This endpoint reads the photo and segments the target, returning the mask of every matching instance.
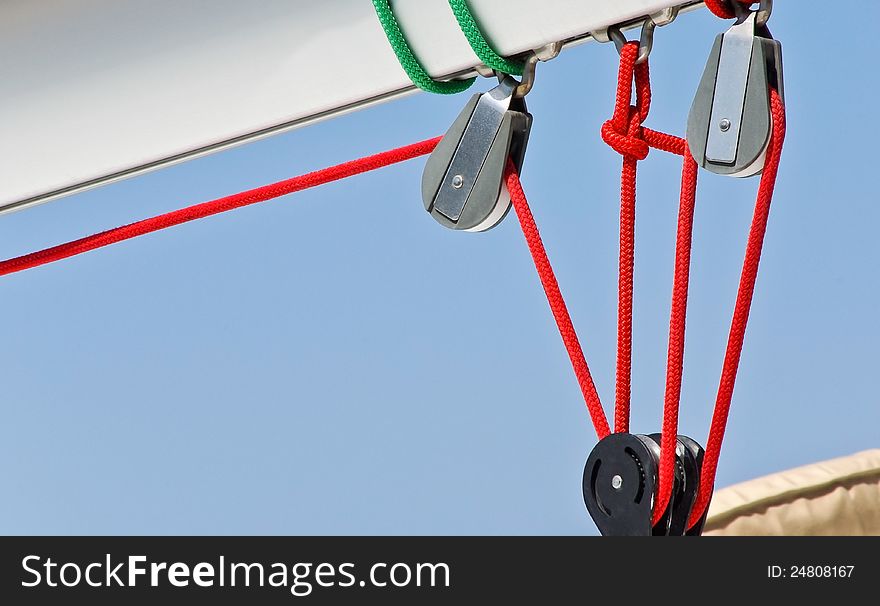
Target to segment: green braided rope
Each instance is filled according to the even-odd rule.
[[[372,0],[380,22],[391,45],[402,67],[414,84],[421,89],[429,92],[441,94],[456,94],[469,88],[477,78],[471,78],[464,80],[436,81],[426,71],[415,56],[410,47],[395,17],[388,0]]]
[[[465,0],[448,0],[450,6],[464,35],[475,53],[485,65],[499,72],[522,76],[524,63],[507,59],[496,53],[491,47],[483,34]]]

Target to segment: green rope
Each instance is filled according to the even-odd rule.
[[[467,39],[474,52],[486,66],[500,72],[521,76],[523,72],[524,63],[507,59],[496,53],[489,44],[478,25],[468,5],[466,0],[448,0],[449,3],[463,33]]]
[[[436,81],[430,76],[415,56],[410,47],[395,17],[388,0],[373,0],[373,4],[386,35],[402,67],[414,84],[421,89],[429,92],[441,94],[456,94],[469,88],[477,78],[471,78],[464,80]]]

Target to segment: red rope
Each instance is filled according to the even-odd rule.
[[[771,90],[771,110],[773,121],[773,129],[766,156],[766,162],[761,178],[753,218],[748,237],[742,272],[738,289],[718,391],[701,473],[699,492],[688,523],[689,527],[697,523],[707,508],[712,495],[718,460],[727,422],[760,261],[762,248],[786,130],[785,108],[777,90]]]
[[[636,42],[627,44],[622,50],[614,112],[611,119],[603,124],[601,132],[603,140],[622,155],[619,264],[618,283],[617,357],[616,370],[614,432],[625,432],[629,431],[631,387],[634,259],[635,238],[637,162],[648,155],[648,146],[643,137],[642,122],[649,114],[651,95],[648,62],[636,65],[640,45]],[[632,105],[632,91],[635,79],[636,103]]]
[[[361,158],[272,184],[153,217],[39,251],[0,262],[0,276],[10,274],[50,263],[173,226],[264,201],[373,170],[430,153],[440,141],[441,137],[431,139]],[[510,163],[506,178],[514,206],[539,275],[597,432],[600,439],[608,435],[610,430],[580,344],[569,314],[515,170]]]
[[[578,338],[534,219],[521,185],[516,169],[512,162],[508,162],[506,180],[511,200],[559,331],[568,354],[597,434],[600,440],[610,434],[608,422]]]
[[[616,361],[615,388],[614,432],[629,432],[631,400],[632,347],[635,236],[637,159],[624,155],[621,174],[621,200],[619,225],[620,233],[618,284],[617,353]]]
[[[618,319],[618,347],[615,407],[615,432],[629,430],[632,340],[632,310],[637,162],[647,156],[650,147],[684,156],[683,164],[668,348],[658,492],[654,513],[654,524],[666,509],[672,491],[681,385],[697,167],[684,139],[642,127],[650,108],[651,92],[647,62],[636,65],[639,44],[635,42],[623,46],[614,114],[602,127],[602,139],[622,155]],[[437,146],[440,136],[275,183],[153,217],[19,257],[0,262],[0,276],[46,264],[183,223],[254,204],[428,154]],[[770,91],[774,126],[756,203],[713,418],[706,449],[699,492],[688,523],[690,527],[701,518],[710,501],[742,348],[785,131],[785,110],[777,92]],[[512,202],[599,439],[609,436],[610,428],[565,302],[513,164],[508,162],[506,181]],[[636,104],[631,106],[633,80],[636,88]],[[706,0],[710,8],[717,3]]]
[[[618,350],[617,397],[615,412],[615,432],[629,431],[630,402],[633,280],[636,173],[637,162],[645,158],[650,146],[683,156],[682,179],[668,350],[666,385],[659,471],[658,497],[654,507],[653,523],[657,523],[665,511],[671,495],[674,471],[679,407],[682,376],[693,218],[697,178],[697,165],[691,156],[685,139],[643,127],[642,122],[648,115],[650,107],[650,83],[648,62],[636,63],[639,52],[639,42],[630,42],[622,48],[614,115],[602,126],[602,139],[622,155],[620,262],[618,320]],[[631,106],[633,81],[636,89],[636,104]]]
[[[636,65],[640,44],[631,41],[622,48],[614,113],[611,119],[604,123],[601,132],[603,140],[622,155],[618,328],[617,392],[615,411],[615,432],[629,431],[632,335],[632,309],[635,208],[637,162],[645,158],[652,147],[683,156],[680,198],[671,307],[657,497],[654,504],[653,523],[659,522],[669,503],[673,489],[683,364],[693,225],[698,169],[685,139],[643,127],[642,122],[647,116],[650,106],[650,85],[647,61]],[[700,491],[689,521],[690,527],[700,519],[711,497],[719,454],[728,416],[760,255],[785,130],[784,109],[777,91],[771,91],[774,132],[768,148],[767,159],[756,202],[755,216],[751,230],[712,423],[701,474]],[[636,90],[636,104],[631,104],[633,82]]]
[[[736,14],[729,2],[732,1],[738,1],[744,5],[750,6],[756,2],[748,0],[704,0],[706,7],[714,14],[720,18],[725,19],[731,19],[736,17]]]
[[[0,262],[0,276],[10,274],[53,262],[173,226],[264,201],[373,170],[430,153],[440,141],[440,137],[431,139],[344,163],[261,187],[211,201],[198,204],[99,233],[39,251]]]
[[[674,482],[675,456],[677,444],[679,411],[685,342],[686,314],[687,310],[693,224],[697,182],[698,166],[689,151],[685,140],[681,139],[683,150],[683,160],[680,195],[680,204],[676,240],[675,262],[668,343],[666,380],[661,438],[658,491],[651,525],[657,524],[668,506]]]

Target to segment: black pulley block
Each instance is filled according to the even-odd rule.
[[[659,454],[659,446],[647,436],[624,433],[614,433],[601,440],[589,455],[583,475],[583,494],[587,509],[602,534],[606,536],[650,536],[652,532],[651,520],[653,499],[655,494]]]
[[[668,504],[656,524],[651,524],[658,483],[661,438],[660,434],[644,435],[624,433],[614,433],[601,440],[592,451],[585,466],[583,478],[583,494],[587,509],[602,534],[608,536],[675,536],[700,534],[705,517],[691,529],[687,530],[687,524],[699,487],[703,450],[699,444],[686,436],[677,436],[672,493]]]

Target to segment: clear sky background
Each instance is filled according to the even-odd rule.
[[[0,280],[3,312],[0,533],[57,534],[595,534],[582,502],[580,474],[596,438],[514,215],[486,234],[453,233],[438,226],[423,210],[420,194],[422,159],[174,229]],[[816,12],[790,0],[777,3],[770,26],[784,46],[789,129],[746,344],[718,477],[718,486],[880,445],[877,367],[880,332],[877,161],[875,38],[842,30],[832,36]],[[585,44],[540,67],[528,104],[536,118],[522,178],[606,406],[610,408],[614,369],[619,156],[600,142],[599,127],[611,113],[618,57],[612,45]],[[6,257],[444,132],[468,98],[421,94],[0,218],[0,254]],[[700,173],[681,429],[704,443],[709,425],[757,180],[736,180]],[[655,432],[660,426],[680,159],[653,151],[639,173],[633,405],[633,430]],[[657,32],[651,60],[655,98],[647,126],[680,134],[713,37],[726,25],[700,10]],[[847,10],[865,24],[880,21],[877,2],[851,0]]]

